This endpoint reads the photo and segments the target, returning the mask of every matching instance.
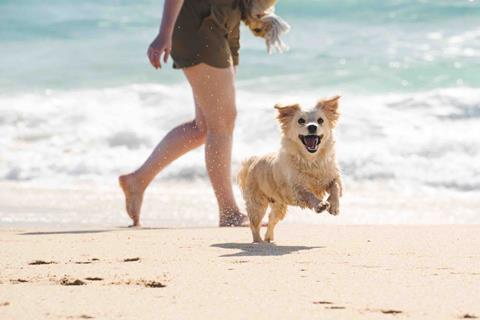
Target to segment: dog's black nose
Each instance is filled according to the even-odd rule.
[[[316,133],[317,129],[317,126],[315,125],[308,125],[307,128],[309,133],[314,134],[312,133]]]

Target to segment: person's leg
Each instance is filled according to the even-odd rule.
[[[235,72],[233,67],[227,68],[215,68],[205,64],[200,64],[183,70],[192,88],[196,100],[201,110],[205,120],[207,131],[205,146],[205,157],[207,170],[217,199],[220,213],[220,226],[237,226],[246,223],[246,216],[240,213],[233,194],[232,185],[231,166],[232,138],[236,114],[235,91]]]
[[[180,125],[173,129],[163,138],[143,165],[133,173],[119,177],[119,182],[125,194],[127,212],[133,222],[133,226],[137,226],[140,224],[139,220],[144,191],[149,184],[160,171],[176,159],[187,152],[203,144],[206,137],[206,130],[205,121],[201,110],[195,101],[196,105],[195,109],[196,113],[194,120]]]

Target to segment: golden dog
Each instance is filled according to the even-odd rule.
[[[252,157],[243,162],[237,178],[243,194],[249,219],[254,242],[262,242],[260,235],[261,222],[269,205],[271,207],[265,241],[270,242],[274,240],[274,229],[277,223],[285,217],[288,205],[292,205],[312,209],[319,213],[326,210],[333,215],[338,215],[340,206],[339,199],[342,193],[342,182],[340,169],[336,159],[334,129],[339,118],[338,105],[339,96],[328,99],[320,100],[312,110],[304,111],[298,104],[285,106],[279,105],[274,106],[278,112],[277,118],[280,124],[282,133],[281,149],[278,153]],[[324,199],[328,193],[328,199]]]

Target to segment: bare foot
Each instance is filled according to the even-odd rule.
[[[133,222],[132,227],[136,227],[140,226],[140,212],[143,200],[144,190],[141,186],[139,186],[132,174],[127,175],[123,175],[119,177],[119,183],[123,191],[125,196],[126,210],[129,216]]]
[[[221,227],[248,227],[249,225],[249,220],[247,216],[237,211],[235,212],[228,212],[221,214],[219,225]]]

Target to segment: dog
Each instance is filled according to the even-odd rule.
[[[340,211],[340,199],[343,187],[341,172],[336,159],[334,130],[339,118],[339,95],[331,98],[320,100],[313,109],[304,111],[299,104],[287,105],[275,105],[282,134],[280,152],[261,156],[254,156],[246,160],[242,164],[237,177],[245,202],[253,238],[253,242],[263,242],[260,233],[261,222],[269,205],[270,207],[269,220],[264,240],[271,243],[274,239],[274,229],[277,223],[285,217],[288,205],[311,209],[319,213],[326,210],[331,214],[337,216]]]

